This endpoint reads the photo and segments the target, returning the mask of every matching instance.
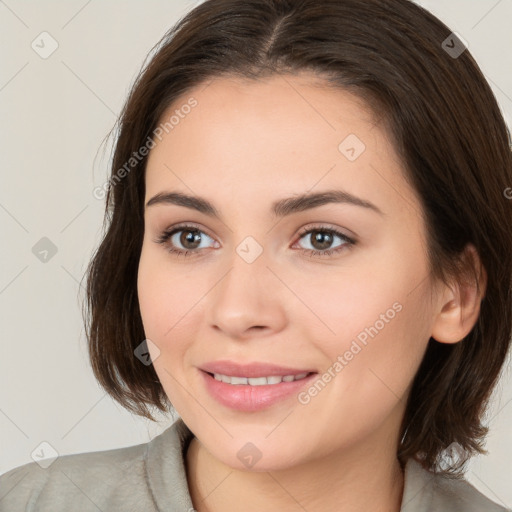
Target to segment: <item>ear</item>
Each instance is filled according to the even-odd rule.
[[[474,269],[477,280],[469,278],[461,283],[454,283],[450,286],[443,284],[442,291],[439,295],[436,304],[435,314],[431,337],[442,343],[456,343],[462,340],[471,330],[477,322],[480,311],[481,302],[485,296],[487,281],[487,274],[482,264],[476,249],[472,244],[468,244],[464,250],[463,261]],[[469,267],[469,276],[473,275]],[[479,285],[477,289],[477,281]]]

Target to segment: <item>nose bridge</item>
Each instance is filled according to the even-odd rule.
[[[276,328],[283,313],[279,300],[279,294],[274,293],[278,282],[267,266],[271,264],[261,244],[251,237],[248,237],[235,247],[232,255],[226,262],[229,268],[223,273],[224,277],[218,282],[211,299],[209,310],[210,318],[210,323],[233,335],[240,335],[246,330],[254,326]]]
[[[239,302],[241,304],[250,302],[254,305],[260,302],[262,295],[266,293],[263,284],[267,282],[270,272],[267,266],[269,264],[267,256],[260,244],[253,239],[249,241],[244,239],[239,245],[235,247],[231,256],[228,262],[229,268],[227,273],[219,284],[219,300]]]

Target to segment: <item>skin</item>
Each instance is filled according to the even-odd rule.
[[[145,208],[145,233],[138,274],[138,293],[145,334],[155,345],[150,350],[155,369],[170,401],[195,435],[186,454],[187,476],[194,507],[200,512],[247,510],[400,511],[404,475],[396,457],[400,425],[410,387],[431,336],[443,343],[459,342],[477,321],[481,297],[474,286],[444,285],[429,278],[424,224],[418,197],[404,180],[402,167],[385,131],[362,101],[347,92],[327,86],[314,75],[303,73],[251,81],[222,77],[190,90],[171,106],[163,119],[194,96],[198,103],[150,152],[146,173],[146,202],[160,192],[177,191],[206,198],[221,212],[221,220],[176,204],[157,204]],[[308,404],[300,403],[295,395],[257,412],[240,412],[223,406],[208,394],[198,367],[210,360],[229,359],[239,362],[261,361],[326,372],[364,329],[374,325],[396,302],[402,307],[367,343]],[[271,216],[270,204],[277,199],[330,189],[343,189],[378,206],[384,215],[352,204],[332,203],[279,218]],[[202,231],[200,248],[176,234],[173,238],[176,249],[197,251],[185,258],[168,252],[168,246],[154,242],[163,231],[184,222],[193,223]],[[301,227],[324,228],[334,227],[357,241],[352,247],[336,236],[323,247],[343,250],[328,256],[311,255],[313,249],[322,250],[312,234],[300,235]],[[352,162],[337,147],[350,134],[356,134],[367,148]],[[264,249],[255,262],[247,263],[235,249],[249,235]],[[249,469],[236,454],[249,441],[262,453],[261,459]]]

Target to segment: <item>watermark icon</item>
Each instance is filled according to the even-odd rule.
[[[49,442],[43,441],[31,452],[31,457],[41,468],[46,469],[57,459],[59,455],[57,451]]]
[[[134,354],[144,365],[148,366],[152,364],[160,355],[160,351],[157,345],[149,339],[146,339],[138,345],[134,351]]]
[[[503,193],[505,198],[510,200],[511,198],[512,200],[512,187],[508,187],[504,189]]]
[[[368,327],[361,331],[351,343],[350,348],[345,351],[342,355],[338,355],[334,363],[320,376],[315,381],[308,389],[300,392],[297,397],[299,402],[303,405],[310,403],[311,399],[319,394],[331,380],[333,380],[354,358],[358,354],[367,346],[369,335],[372,339],[404,308],[399,302],[395,302],[385,313],[380,314],[379,319],[374,322],[373,326]]]
[[[444,471],[451,469],[449,468],[457,467],[464,458],[464,451],[461,445],[456,442],[452,442],[446,449],[442,451],[440,455],[438,464],[440,468]]]
[[[262,246],[251,236],[248,236],[237,246],[236,250],[237,254],[249,264],[253,262],[262,254],[263,250]]]
[[[349,161],[353,162],[365,151],[366,147],[364,143],[354,134],[350,134],[339,144],[338,149]]]
[[[171,115],[166,121],[161,123],[153,130],[152,135],[148,136],[144,144],[138,150],[133,152],[129,159],[125,162],[123,166],[116,171],[104,184],[93,189],[93,195],[95,199],[101,200],[105,198],[109,188],[116,185],[131,172],[131,170],[143,161],[143,160],[156,145],[155,138],[161,141],[164,133],[168,133],[172,130],[191,112],[192,108],[198,105],[197,100],[192,97]]]
[[[442,43],[442,48],[454,59],[458,58],[468,47],[467,42],[456,32],[452,32]]]
[[[32,248],[32,252],[41,262],[46,263],[56,254],[58,250],[56,245],[47,237],[42,237]]]
[[[237,453],[238,459],[249,469],[253,467],[262,457],[262,453],[252,442],[247,442]]]
[[[43,59],[47,59],[56,51],[59,46],[58,42],[47,32],[43,31],[32,41],[31,46],[34,51]]]

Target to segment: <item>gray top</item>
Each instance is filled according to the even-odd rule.
[[[59,457],[44,470],[37,462],[28,463],[13,469],[0,476],[0,512],[54,512],[65,511],[96,512],[101,511],[190,512],[194,511],[187,483],[185,468],[185,456],[188,445],[193,435],[180,417],[176,422],[148,443],[110,450],[66,455]],[[511,510],[498,505],[487,498],[465,480],[453,480],[429,473],[411,458],[405,466],[404,494],[400,512],[511,512]]]

